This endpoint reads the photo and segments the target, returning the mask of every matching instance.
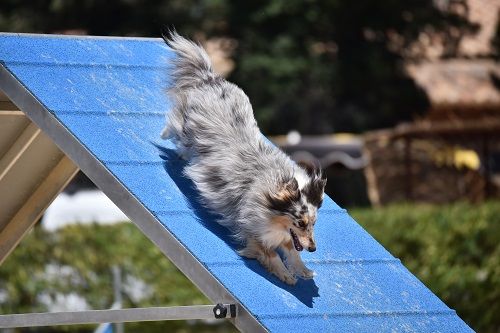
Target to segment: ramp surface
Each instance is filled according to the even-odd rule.
[[[266,330],[280,332],[472,332],[466,324],[353,220],[347,213],[327,197],[320,211],[316,229],[318,251],[303,254],[306,264],[318,274],[313,280],[301,280],[294,286],[287,286],[269,274],[255,260],[245,260],[238,256],[226,230],[214,223],[214,217],[199,205],[192,183],[182,176],[183,163],[176,155],[172,143],[158,139],[170,104],[164,92],[169,82],[167,63],[173,55],[160,39],[141,39],[3,34],[0,38],[0,88],[72,159],[205,294],[215,302],[236,302],[241,305],[235,325],[244,331]]]

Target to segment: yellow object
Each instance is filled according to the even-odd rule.
[[[471,150],[461,149],[456,149],[454,152],[454,164],[457,168],[461,168],[464,167],[469,169],[478,170],[480,166],[480,160],[478,155],[475,151]]]

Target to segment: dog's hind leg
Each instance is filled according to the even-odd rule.
[[[285,264],[288,269],[290,273],[301,278],[306,279],[310,279],[314,277],[314,272],[306,267],[303,262],[298,251],[296,251],[293,247],[292,241],[288,241],[280,246],[284,257]]]
[[[191,148],[186,147],[180,143],[178,143],[177,146],[177,153],[179,156],[181,158],[186,161],[188,161],[192,158],[193,154],[193,152]]]
[[[161,133],[161,138],[165,140],[168,139],[172,138],[173,134],[172,135],[172,131],[169,125],[166,125],[163,129]]]
[[[282,281],[290,285],[294,285],[298,280],[288,271],[280,257],[275,250],[267,249],[260,244],[254,240],[249,240],[245,248],[239,251],[240,255],[249,258],[253,259],[257,259],[268,271],[278,277]]]

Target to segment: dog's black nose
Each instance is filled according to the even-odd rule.
[[[316,250],[316,246],[314,245],[309,247],[308,246],[308,251],[311,252],[317,251]]]

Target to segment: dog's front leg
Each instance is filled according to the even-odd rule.
[[[291,273],[296,276],[300,277],[304,279],[310,279],[314,277],[314,272],[306,267],[301,258],[299,252],[293,248],[292,240],[281,245],[281,249],[283,254],[286,266]]]
[[[253,259],[257,259],[268,271],[278,277],[282,281],[290,285],[294,285],[297,281],[293,274],[291,274],[284,264],[280,257],[275,250],[266,248],[256,241],[254,240],[249,240],[245,248],[239,251],[240,255],[249,258]]]

